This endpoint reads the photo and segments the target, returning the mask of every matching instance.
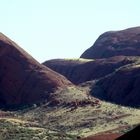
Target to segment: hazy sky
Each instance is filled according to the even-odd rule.
[[[78,57],[82,54],[84,50],[88,48],[93,44],[100,34],[106,31],[113,30],[118,30],[127,28],[135,26],[140,26],[140,0],[0,0],[0,31],[12,39],[40,62],[50,59],[57,58],[74,58]]]

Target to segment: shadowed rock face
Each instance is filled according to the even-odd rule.
[[[93,96],[95,96],[99,98],[119,104],[128,106],[139,107],[140,105],[140,85],[139,87],[140,79],[140,64],[134,64],[128,67],[124,68],[123,68],[117,71],[109,76],[102,79],[98,82],[97,81],[96,86],[93,87],[93,91],[92,92]]]
[[[124,30],[118,31],[114,31],[106,32],[100,36],[99,37],[94,44],[81,55],[81,58],[86,58],[90,59],[99,58],[106,58],[110,57],[123,55],[126,56],[140,56],[140,27],[134,27],[136,28],[131,28]]]
[[[103,77],[111,73],[117,69],[118,68],[125,65],[133,63],[139,58],[135,57],[117,56],[107,59],[87,60],[81,59],[74,60],[56,59],[44,62],[43,64],[48,67],[61,74],[68,78],[70,81],[76,84],[82,83],[88,81],[98,79]]]
[[[39,63],[27,53],[16,44],[1,33],[0,36],[0,106],[19,105],[29,104],[33,103],[38,102],[47,98],[52,91],[53,93],[56,89],[67,86],[72,84],[64,77],[44,66]]]

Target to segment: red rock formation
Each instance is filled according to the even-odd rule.
[[[47,98],[51,92],[53,92],[60,87],[63,87],[71,84],[66,78],[39,63],[15,43],[1,33],[0,36],[0,105],[3,106],[18,105],[29,104],[33,103],[38,102]]]
[[[139,107],[140,105],[140,85],[139,87],[140,79],[140,64],[133,64],[133,65],[122,68],[109,76],[106,77],[102,79],[98,82],[96,84],[93,88],[93,91],[91,91],[92,95],[102,99],[106,99],[107,100],[115,103],[124,105],[128,106],[132,106]]]
[[[72,60],[56,59],[44,62],[43,64],[48,67],[61,74],[65,76],[72,82],[76,84],[77,84],[88,81],[98,79],[107,75],[111,73],[116,70],[116,69],[120,67],[134,62],[139,58],[135,57],[118,56],[107,59],[99,59],[91,61],[85,60]]]
[[[140,27],[133,27],[135,28],[131,28],[124,30],[118,31],[114,31],[106,32],[100,36],[99,37],[94,44],[81,55],[81,58],[86,58],[90,59],[99,58],[106,58],[110,57],[123,55],[126,56],[140,56]]]

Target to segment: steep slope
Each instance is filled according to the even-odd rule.
[[[69,85],[73,85],[66,78],[48,68],[44,66],[39,63],[21,48],[16,44],[0,32],[0,106],[22,105],[38,102],[47,98],[51,92],[53,92],[57,89]]]
[[[103,34],[99,36],[99,37],[94,44],[81,55],[81,58],[95,59],[96,58],[106,58],[114,56],[118,56],[122,55],[127,56],[140,56],[140,27],[133,27],[135,28],[131,28],[119,31],[114,31],[106,32]]]
[[[92,95],[105,100],[110,101],[115,103],[124,105],[128,106],[139,107],[140,105],[140,85],[139,87],[140,79],[140,63],[134,63],[134,64],[127,66],[117,70],[113,73],[110,75],[105,77],[96,83],[93,87],[92,92],[91,90]]]
[[[76,84],[82,83],[88,81],[98,79],[107,75],[111,73],[116,69],[122,66],[136,62],[136,61],[140,58],[136,57],[118,56],[107,59],[95,59],[97,60],[89,59],[56,59],[44,62],[43,64],[48,67],[57,72],[63,75],[69,79],[72,82]]]

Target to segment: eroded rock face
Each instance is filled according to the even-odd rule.
[[[0,105],[2,106],[31,104],[37,102],[38,102],[47,98],[51,92],[53,92],[57,89],[69,85],[73,85],[66,78],[57,73],[42,65],[33,58],[16,44],[8,38],[1,33],[0,36]]]
[[[113,72],[117,69],[121,67],[122,66],[136,62],[138,58],[136,57],[135,57],[118,56],[107,59],[99,59],[95,60],[91,59],[92,60],[84,59],[70,60],[58,59],[47,61],[43,63],[44,65],[61,74],[68,78],[70,81],[76,84],[79,84],[87,81],[99,79]]]
[[[140,105],[140,85],[139,87],[140,79],[140,64],[134,64],[125,68],[123,68],[117,71],[109,76],[102,79],[98,82],[97,81],[96,86],[93,87],[92,95],[102,99],[104,99],[108,101],[123,105],[135,107],[139,107]]]
[[[140,27],[133,27],[135,28],[131,28],[124,30],[118,31],[114,31],[106,32],[100,36],[99,37],[94,44],[81,55],[81,58],[86,58],[90,59],[99,58],[106,58],[110,57],[123,55],[124,56],[140,56]]]

